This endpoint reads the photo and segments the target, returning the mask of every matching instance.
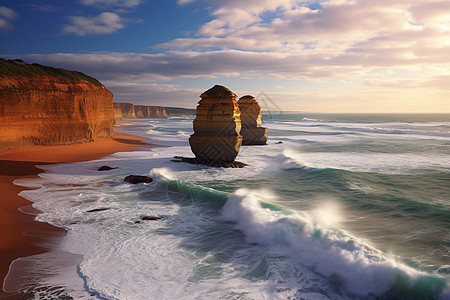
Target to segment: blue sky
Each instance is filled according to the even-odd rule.
[[[315,112],[450,112],[450,1],[390,0],[303,0],[166,0],[162,1],[148,0],[0,0],[0,57],[21,58],[30,63],[37,63],[81,71],[97,78],[115,95],[114,102],[132,102],[138,104],[195,107],[201,93],[216,84],[225,85],[240,96],[265,92],[281,109]]]

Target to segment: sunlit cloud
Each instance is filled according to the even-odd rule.
[[[109,12],[105,12],[94,17],[72,16],[70,19],[72,23],[71,25],[67,25],[62,29],[63,33],[69,34],[73,34],[81,36],[88,35],[109,34],[119,30],[124,27],[124,22],[118,14]]]

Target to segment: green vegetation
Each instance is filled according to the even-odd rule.
[[[76,81],[80,81],[84,80],[92,83],[96,85],[102,85],[99,81],[94,78],[77,71],[71,71],[59,68],[55,68],[34,63],[32,64],[26,64],[22,59],[7,60],[3,58],[0,58],[0,77],[7,76],[17,76],[32,77],[36,75],[50,76],[67,78]]]

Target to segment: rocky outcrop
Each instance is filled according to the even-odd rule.
[[[158,106],[152,106],[136,105],[129,103],[114,103],[114,107],[116,107],[121,110],[123,120],[124,119],[137,119],[158,118],[167,118],[168,116],[164,107]]]
[[[167,114],[165,109],[163,108],[165,107],[155,106],[150,106],[134,105],[135,114],[136,118],[140,119],[155,118],[167,118]]]
[[[122,114],[122,118],[125,119],[135,119],[136,117],[135,112],[134,105],[130,103],[114,103],[115,106],[120,108]]]
[[[124,180],[126,182],[134,184],[141,183],[150,183],[154,180],[152,178],[147,176],[141,175],[129,175],[125,177]]]
[[[0,58],[0,150],[36,145],[56,145],[89,142],[99,137],[108,137],[112,136],[114,118],[112,101],[113,95],[97,80],[82,73],[33,64],[27,64],[19,60],[9,61]]]
[[[119,105],[117,104],[119,103],[113,103],[113,108],[114,118],[115,122],[120,121],[124,120],[123,119],[122,111]]]
[[[265,145],[267,141],[268,137],[268,129],[261,126],[261,108],[259,104],[253,96],[247,95],[240,98],[238,102],[239,108],[241,112],[241,122],[242,126],[240,134],[243,136],[243,145]]]
[[[198,102],[196,119],[193,121],[194,133],[189,139],[191,149],[199,162],[208,165],[220,166],[220,164],[226,164],[234,162],[242,143],[242,137],[240,134],[241,126],[240,113],[235,94],[228,89],[219,85],[217,85],[203,93],[200,97],[203,98]]]

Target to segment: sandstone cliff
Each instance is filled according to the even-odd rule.
[[[113,103],[113,108],[114,118],[115,122],[123,120],[122,110],[121,109],[119,105],[117,104],[119,103]]]
[[[164,107],[158,106],[152,106],[136,105],[129,103],[114,103],[114,107],[120,108],[122,115],[122,119],[136,119],[157,118],[167,118],[168,116]]]
[[[114,119],[112,101],[113,95],[97,80],[82,73],[32,64],[26,64],[20,60],[8,61],[0,58],[0,150],[5,149],[36,145],[55,145],[77,143],[93,141],[96,137],[111,137]]]
[[[197,114],[193,124],[194,129],[194,133],[189,139],[190,146],[198,161],[208,165],[219,165],[234,162],[242,143],[242,137],[240,134],[241,127],[240,112],[236,100],[236,95],[228,89],[222,86],[217,85],[202,94],[197,109]]]
[[[243,145],[262,145],[266,144],[268,137],[268,129],[263,127],[261,123],[261,108],[259,104],[253,96],[247,95],[240,98],[238,102],[239,108],[241,112],[241,118],[242,128],[240,133],[243,137]]]
[[[130,103],[114,103],[114,106],[119,107],[121,111],[123,120],[124,119],[135,119],[136,117],[135,112],[134,105]]]
[[[150,106],[134,105],[135,114],[136,118],[140,119],[153,118],[166,118],[168,117],[166,111],[164,107],[156,106]]]

